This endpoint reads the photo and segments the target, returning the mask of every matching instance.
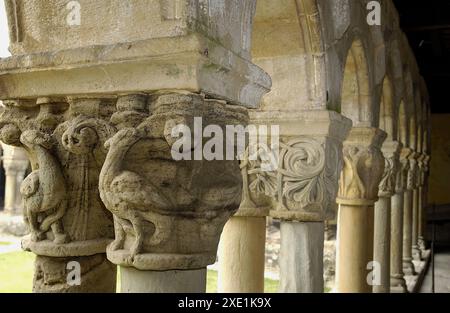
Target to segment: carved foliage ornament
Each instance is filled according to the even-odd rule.
[[[378,199],[378,186],[384,172],[385,160],[380,150],[373,146],[368,146],[351,144],[344,146],[343,152],[344,160],[344,165],[339,184],[339,190],[337,202],[341,204],[356,205],[371,205]]]
[[[249,194],[251,202],[245,197],[245,184],[243,203],[256,203],[260,206],[265,200],[270,199],[272,208],[275,210],[271,212],[272,216],[283,219],[306,220],[323,220],[327,206],[335,200],[337,190],[336,186],[340,167],[340,158],[338,145],[330,141],[321,142],[316,139],[304,136],[299,138],[283,138],[280,144],[279,164],[277,171],[262,171],[259,161],[242,163],[248,167],[243,171],[244,182],[248,180]]]

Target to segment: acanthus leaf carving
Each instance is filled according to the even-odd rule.
[[[353,205],[373,205],[378,198],[378,189],[384,172],[385,160],[381,150],[381,145],[386,137],[385,133],[377,129],[361,129],[353,128],[349,138],[344,144],[343,154],[344,160],[344,165],[339,184],[339,191],[337,201],[340,204]]]
[[[400,144],[394,141],[388,141],[383,144],[382,150],[385,160],[385,166],[381,181],[379,185],[379,197],[390,197],[394,194],[395,190],[397,175],[400,166],[399,161]]]

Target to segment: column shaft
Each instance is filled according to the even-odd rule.
[[[378,201],[375,203],[374,220],[374,260],[379,267],[380,271],[379,284],[374,284],[373,291],[377,293],[390,293],[390,239],[391,217],[391,201],[390,197],[380,197]]]
[[[367,267],[372,258],[373,251],[373,226],[373,222],[371,211],[373,211],[373,206],[354,206],[341,204],[339,208],[338,215],[337,255],[336,260],[336,287],[338,292],[367,293],[372,292],[372,287],[367,282],[368,271]]]
[[[16,201],[17,193],[20,191],[17,187],[17,172],[15,171],[6,171],[5,176],[5,181],[4,208],[5,212],[10,213],[14,213],[16,209]]]
[[[265,249],[266,225],[266,217],[239,217],[232,217],[226,224],[222,233],[221,240],[219,246],[219,262],[218,285],[218,292],[249,293],[264,293],[264,287]]]
[[[404,200],[403,223],[403,270],[406,275],[411,275],[415,274],[415,270],[412,261],[412,206],[413,190],[406,190],[404,194]]]
[[[321,293],[324,291],[323,268],[324,227],[324,222],[295,222],[281,221],[281,239],[280,262],[280,283],[279,292],[286,293],[286,292],[305,293]]]
[[[392,196],[391,205],[391,248],[390,261],[391,283],[391,287],[400,287],[402,291],[406,291],[406,283],[404,279],[403,266],[402,267],[403,261],[403,215],[404,197],[403,192],[398,192]]]
[[[412,234],[411,238],[412,242],[412,255],[415,261],[416,260],[420,260],[421,258],[421,252],[419,248],[418,240],[419,224],[419,189],[417,188],[413,190],[413,204],[412,225]]]
[[[207,272],[205,268],[197,270],[181,270],[159,271],[141,271],[131,267],[120,267],[121,285],[121,292],[124,293],[204,293],[206,290],[206,274]]]

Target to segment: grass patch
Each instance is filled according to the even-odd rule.
[[[0,254],[0,293],[30,293],[32,290],[32,286],[35,254],[21,251],[19,252],[13,252]],[[207,277],[207,293],[217,293],[217,271],[208,270]],[[265,281],[265,292],[269,293],[273,293],[277,292],[278,286],[278,281],[267,279]],[[120,282],[118,278],[117,290],[120,290]]]
[[[207,293],[216,293],[217,291],[217,278],[218,274],[217,271],[208,270],[207,277]],[[275,280],[269,279],[266,278],[264,284],[266,293],[275,293],[279,290],[278,289],[279,282]]]
[[[6,246],[12,244],[9,242],[0,241],[0,246]]]
[[[0,293],[29,293],[32,291],[32,287],[34,264],[35,255],[28,252],[12,252],[8,253],[4,253],[0,254]]]

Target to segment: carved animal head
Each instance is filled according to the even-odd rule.
[[[96,144],[98,140],[97,134],[95,130],[89,127],[86,127],[74,130],[70,129],[63,134],[62,141],[63,146],[69,151],[72,151],[73,153],[82,154],[87,153],[92,150],[92,149]]]
[[[27,130],[22,133],[20,137],[20,141],[26,146],[28,147],[41,146],[46,149],[51,149],[54,143],[52,136],[50,135],[37,130]]]
[[[21,145],[20,140],[21,132],[19,128],[16,125],[8,123],[4,123],[0,124],[0,141],[1,141],[6,144],[16,146]]]

